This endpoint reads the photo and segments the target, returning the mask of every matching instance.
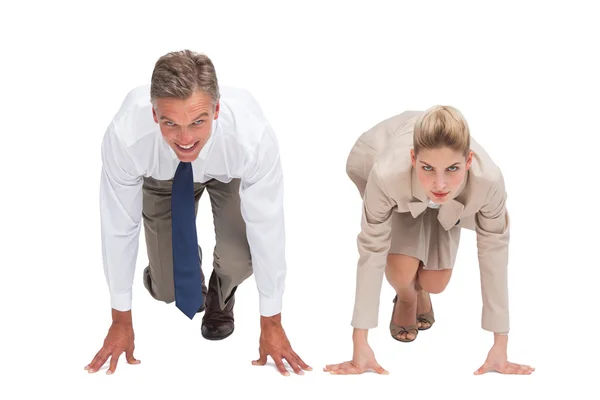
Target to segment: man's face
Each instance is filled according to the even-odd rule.
[[[175,152],[180,161],[191,162],[195,160],[211,135],[212,129],[212,122],[218,118],[220,104],[213,107],[211,95],[198,90],[186,99],[168,98],[157,98],[153,112],[154,121],[159,124],[163,138]]]

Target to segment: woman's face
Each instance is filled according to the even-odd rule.
[[[442,204],[456,197],[466,175],[466,171],[471,167],[473,153],[470,151],[466,159],[462,154],[448,147],[434,149],[422,149],[416,157],[413,149],[411,153],[412,164],[415,169],[420,184],[426,192],[429,199],[438,204]]]

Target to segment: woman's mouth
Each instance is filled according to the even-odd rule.
[[[451,192],[444,192],[446,193],[442,192],[443,193],[431,192],[438,198],[443,198],[449,194]]]

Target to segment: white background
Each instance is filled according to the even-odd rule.
[[[250,398],[449,398],[523,398],[548,395],[593,396],[584,392],[597,390],[598,348],[598,222],[598,113],[599,107],[598,14],[588,2],[404,2],[286,2],[172,1],[157,2],[29,2],[2,6],[1,38],[2,184],[1,308],[1,399],[42,398],[55,394],[61,398],[104,399]],[[304,376],[281,377],[272,364],[257,368],[259,328],[258,297],[253,277],[237,290],[235,334],[223,342],[209,342],[200,337],[201,317],[190,322],[173,306],[153,301],[143,287],[141,273],[147,261],[142,231],[135,283],[133,312],[138,366],[126,365],[123,355],[114,376],[82,370],[101,347],[110,324],[109,298],[101,263],[98,195],[101,139],[106,127],[130,88],[148,82],[156,59],[167,52],[187,48],[206,53],[214,60],[221,83],[248,88],[261,103],[279,138],[285,176],[288,274],[282,321],[295,351],[315,369]],[[349,360],[352,355],[351,329],[360,210],[359,193],[345,174],[346,156],[357,137],[377,122],[408,109],[424,109],[436,103],[457,106],[467,118],[473,134],[501,167],[506,179],[512,223],[510,258],[511,329],[508,360],[536,366],[533,376],[475,375],[492,343],[492,334],[480,329],[481,304],[475,235],[464,230],[454,274],[446,292],[433,297],[437,323],[411,344],[397,342],[388,335],[393,293],[385,280],[378,328],[369,333],[378,360],[391,375],[331,376],[321,370],[327,364]],[[205,273],[210,276],[214,236],[209,200],[204,197],[198,217],[199,239],[205,253]]]

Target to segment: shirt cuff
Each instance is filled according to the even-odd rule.
[[[259,308],[261,316],[270,317],[275,315],[281,313],[282,307],[282,294],[275,297],[267,297],[263,295],[259,295]]]
[[[111,299],[111,307],[118,311],[130,311],[132,304],[132,290],[129,290],[124,293],[111,293],[110,297]]]

